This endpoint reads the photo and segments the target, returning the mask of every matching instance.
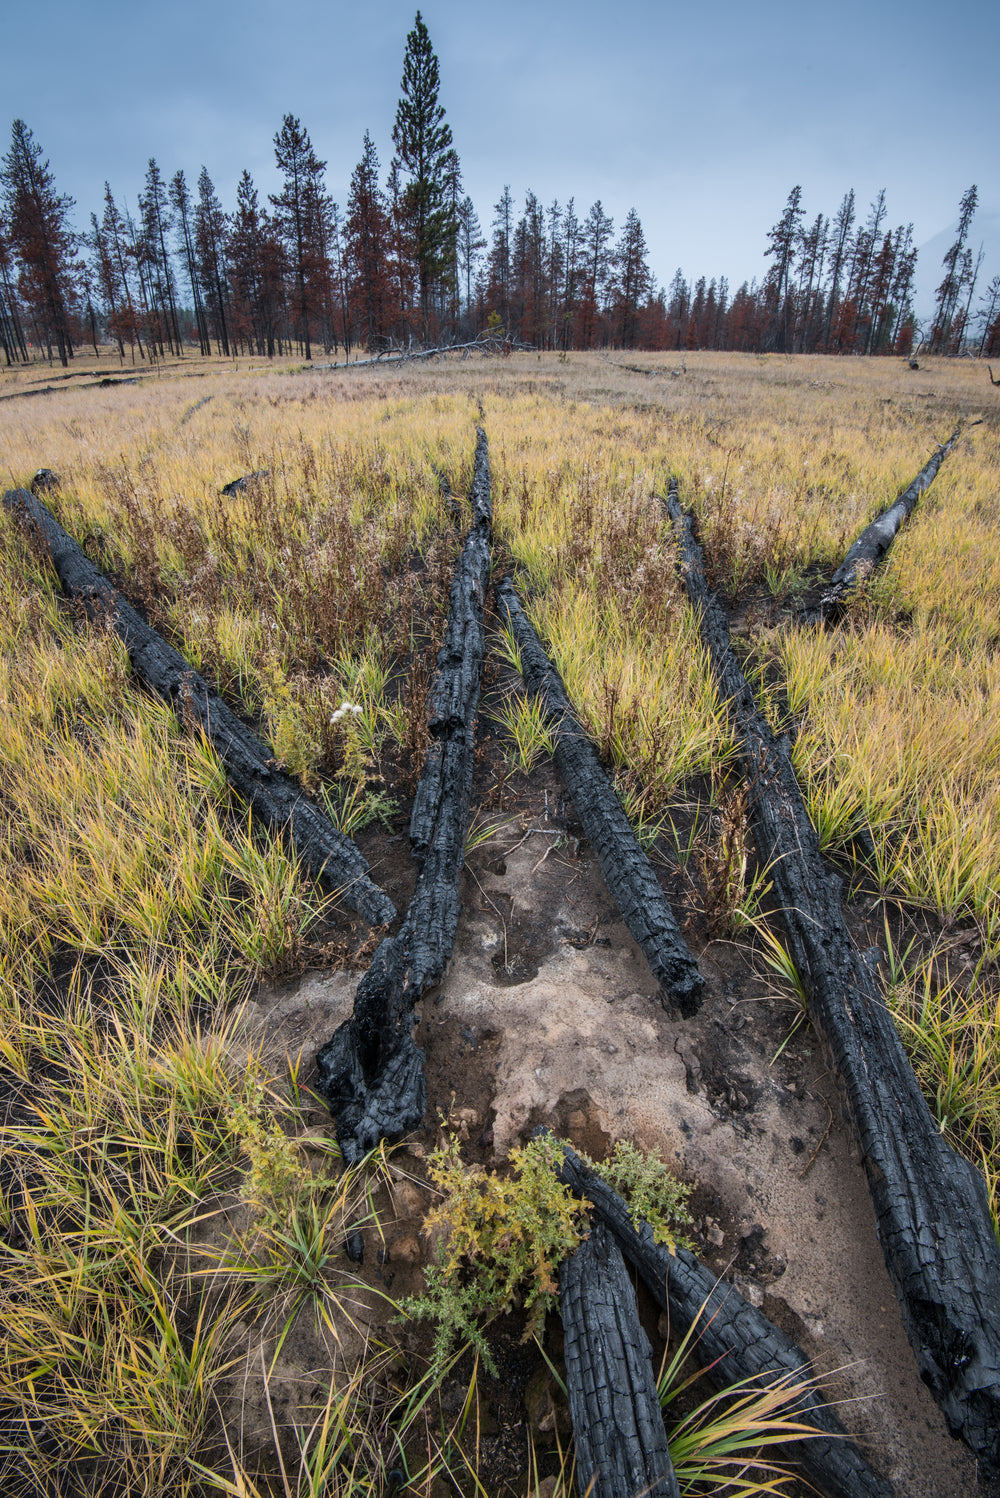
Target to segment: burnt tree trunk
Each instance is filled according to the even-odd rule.
[[[666,1432],[651,1362],[651,1347],[640,1324],[633,1290],[620,1249],[610,1231],[598,1222],[576,1252],[560,1265],[560,1313],[563,1321],[567,1393],[574,1431],[577,1489],[593,1498],[679,1498],[679,1488],[670,1459]]]
[[[1000,1467],[1000,1256],[984,1182],[978,1171],[949,1147],[933,1120],[870,967],[851,939],[843,917],[838,880],[827,872],[795,777],[788,740],[776,740],[760,713],[730,645],[727,622],[705,581],[701,555],[672,486],[666,505],[674,522],[689,596],[701,615],[701,634],[710,654],[719,696],[726,702],[748,785],[751,815],[759,857],[772,874],[792,957],[809,990],[811,1017],[826,1040],[860,1146],[875,1211],[877,1232],[921,1375],[943,1410],[951,1430],[995,1473]]]
[[[525,686],[540,704],[555,742],[554,758],[588,839],[597,852],[603,876],[634,939],[640,946],[661,986],[664,998],[688,1017],[697,1010],[704,981],[645,853],[641,849],[619,799],[600,762],[598,754],[574,712],[556,667],[550,662],[510,580],[505,578],[497,590],[498,602],[509,623],[519,649]]]
[[[26,520],[48,552],[66,595],[81,601],[91,619],[108,620],[124,644],[135,673],[154,692],[172,704],[182,724],[199,723],[222,762],[229,782],[260,821],[287,836],[306,869],[329,889],[338,891],[346,904],[374,926],[386,924],[397,916],[391,900],[368,876],[369,866],[357,848],[307,800],[298,782],[275,768],[268,750],[183,657],[140,617],[56,520],[42,502],[22,488],[5,493],[2,499],[8,510]]]
[[[899,530],[912,513],[924,491],[929,487],[944,460],[958,439],[961,430],[956,430],[948,440],[938,448],[929,461],[892,505],[881,512],[865,529],[849,549],[842,564],[834,574],[828,587],[814,607],[803,611],[804,618],[810,622],[822,622],[836,615],[844,603],[882,562],[889,550]]]
[[[636,1229],[624,1200],[567,1146],[559,1178],[594,1207],[599,1222],[606,1226],[681,1335],[696,1324],[691,1350],[713,1384],[721,1389],[746,1379],[762,1389],[780,1378],[795,1388],[814,1375],[805,1353],[725,1281],[720,1281],[683,1247],[673,1254],[663,1245],[656,1244],[648,1223]],[[815,1430],[816,1436],[772,1448],[783,1460],[795,1464],[827,1498],[892,1498],[893,1487],[869,1465],[830,1407],[808,1388],[798,1395],[789,1412],[795,1420]]]
[[[485,645],[483,609],[489,578],[492,515],[487,441],[481,429],[478,434],[472,495],[475,522],[460,554],[451,589],[448,625],[431,690],[429,720],[431,738],[417,790],[410,825],[411,848],[420,868],[416,889],[397,935],[382,942],[358,987],[351,1019],[342,1024],[317,1055],[317,1089],[329,1104],[345,1159],[354,1162],[384,1138],[396,1138],[421,1122],[427,1100],[423,1052],[413,1041],[414,1007],[427,988],[440,982],[453,946],[460,909],[458,878],[463,865],[473,768],[474,730]]]

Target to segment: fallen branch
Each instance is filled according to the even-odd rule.
[[[457,563],[451,590],[447,635],[439,655],[430,697],[429,722],[431,737],[411,816],[410,839],[414,857],[421,866],[416,889],[397,935],[382,942],[358,987],[352,1015],[317,1054],[317,1087],[337,1121],[338,1139],[346,1161],[354,1162],[384,1138],[394,1139],[420,1123],[427,1099],[423,1052],[413,1042],[413,1008],[427,988],[440,982],[453,945],[460,911],[458,880],[463,863],[473,768],[474,730],[485,645],[483,606],[489,575],[492,514],[488,449],[484,432],[478,433],[472,495],[475,522]]]
[[[950,1428],[994,1471],[1000,1471],[1000,1256],[984,1182],[978,1171],[949,1147],[931,1116],[872,971],[848,933],[840,903],[839,882],[827,872],[795,776],[787,739],[776,740],[760,713],[730,645],[728,624],[705,580],[702,559],[672,482],[666,504],[675,526],[687,589],[697,611],[720,697],[727,705],[749,790],[750,809],[759,858],[771,871],[789,939],[789,951],[810,992],[810,1015],[827,1042],[861,1149],[873,1202],[878,1236],[922,1377],[942,1407]]]
[[[476,352],[486,355],[495,354],[506,355],[514,351],[532,351],[533,346],[505,336],[488,336],[462,343],[441,345],[430,348],[402,349],[383,352],[369,358],[341,364],[337,363],[312,366],[313,370],[351,370],[364,367],[392,367],[414,361],[436,358],[457,353],[467,355]]]
[[[851,546],[843,562],[834,574],[828,587],[815,607],[802,611],[806,622],[822,622],[837,614],[849,596],[855,593],[886,556],[899,530],[915,509],[923,492],[929,487],[944,460],[960,436],[960,427],[936,451],[929,461],[892,505],[881,512],[865,529]]]
[[[651,1347],[639,1321],[634,1292],[619,1248],[612,1233],[598,1222],[576,1252],[560,1265],[560,1312],[563,1324],[567,1393],[575,1440],[577,1489],[593,1498],[634,1498],[640,1494],[655,1498],[679,1498],[679,1489],[670,1458],[666,1432],[651,1362]]]
[[[601,764],[596,750],[574,713],[557,670],[549,660],[509,578],[504,580],[497,590],[498,601],[514,635],[520,653],[524,680],[528,691],[538,700],[555,742],[554,757],[589,841],[595,847],[604,878],[634,939],[641,948],[668,1001],[687,1017],[697,1011],[703,980],[646,855],[640,847],[620,801]]]
[[[743,1381],[763,1390],[782,1380],[798,1393],[787,1413],[817,1434],[776,1448],[783,1460],[796,1464],[827,1498],[892,1498],[892,1485],[874,1471],[848,1436],[833,1410],[814,1393],[815,1375],[804,1352],[726,1282],[719,1280],[686,1249],[679,1248],[673,1253],[657,1243],[647,1222],[637,1229],[625,1201],[567,1146],[559,1178],[595,1208],[599,1223],[606,1226],[668,1316],[672,1329],[682,1335],[695,1326],[690,1350],[719,1390]]]
[[[229,781],[259,821],[287,835],[307,870],[375,927],[395,919],[396,911],[390,899],[368,876],[368,864],[353,843],[339,831],[304,796],[298,783],[275,767],[269,752],[186,660],[141,618],[38,499],[23,488],[5,492],[2,502],[12,514],[26,521],[47,551],[66,594],[82,602],[91,620],[108,621],[124,644],[134,671],[153,692],[170,702],[185,727],[194,721],[204,730],[224,766]]]

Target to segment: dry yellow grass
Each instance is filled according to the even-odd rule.
[[[295,373],[243,364],[162,368],[136,386],[64,391],[2,405],[0,472],[14,486],[45,464],[62,476],[54,508],[201,667],[263,720],[280,756],[311,786],[359,786],[386,738],[406,741],[407,711],[390,686],[439,610],[452,540],[439,468],[459,494],[469,480],[476,422],[490,433],[497,525],[578,705],[647,827],[688,777],[724,762],[729,747],[690,613],[681,597],[657,497],[676,474],[723,592],[794,587],[807,567],[831,568],[863,523],[897,493],[962,415],[988,415],[948,460],[874,589],[830,635],[790,628],[753,637],[750,648],[777,667],[798,734],[796,762],[825,843],[835,850],[869,829],[885,893],[978,924],[987,949],[972,983],[939,982],[930,967],[895,986],[895,1001],[941,1124],[986,1158],[1000,1137],[992,957],[1000,947],[1000,675],[1000,568],[996,396],[974,364],[933,362],[915,374],[892,362],[687,355],[687,373],[673,378],[669,355],[631,356],[649,375],[622,370],[616,356],[519,356],[503,361]],[[270,1079],[234,1075],[228,1060],[233,1008],[248,977],[291,961],[317,903],[278,844],[231,820],[215,758],[130,685],[119,644],[64,614],[46,570],[0,516],[0,832],[0,1052],[13,1078],[54,1071],[29,1121],[11,1124],[3,1144],[28,1188],[3,1223],[15,1245],[0,1261],[10,1298],[0,1394],[21,1404],[23,1444],[45,1425],[57,1442],[34,1452],[51,1475],[101,1442],[149,1494],[195,1486],[207,1393],[226,1358],[225,1339],[198,1322],[185,1342],[178,1331],[191,1303],[146,1265],[183,1231],[205,1189],[257,1173],[294,1183],[297,1240],[281,1227],[285,1269],[293,1277],[308,1259],[311,1225],[324,1208],[261,1102]],[[224,482],[262,468],[270,478],[241,497],[222,499]],[[365,708],[348,732],[330,721],[343,696]],[[234,1283],[242,1294],[270,1295],[242,1259]],[[0,376],[0,396],[46,379],[35,371]],[[39,1001],[57,959],[64,1009]],[[66,1056],[88,1083],[80,1099],[60,1079]],[[58,1250],[40,1227],[70,1222]]]

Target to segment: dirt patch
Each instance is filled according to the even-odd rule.
[[[649,968],[621,921],[554,776],[546,769],[528,803],[507,808],[507,826],[471,853],[463,877],[464,914],[447,980],[422,1006],[416,1037],[426,1053],[429,1099],[426,1126],[410,1143],[416,1160],[434,1142],[438,1109],[458,1118],[470,1158],[498,1162],[540,1122],[548,1125],[586,1152],[601,1156],[619,1136],[658,1150],[697,1188],[693,1200],[701,1256],[801,1344],[845,1407],[844,1421],[906,1498],[958,1498],[976,1489],[976,1462],[949,1435],[934,1401],[919,1380],[879,1249],[863,1170],[820,1046],[806,1026],[788,1039],[796,1014],[786,1000],[776,999],[737,946],[713,941],[699,952],[707,997],[697,1017],[682,1021],[659,1005]],[[349,1013],[358,975],[309,975],[293,988],[260,996],[251,1011],[273,1063],[301,1052],[305,1078],[316,1049]],[[417,1286],[427,1247],[418,1236],[421,1188],[413,1184],[386,1246],[394,1296]],[[504,1407],[495,1437],[515,1461],[511,1411]],[[853,915],[864,937],[865,911]]]

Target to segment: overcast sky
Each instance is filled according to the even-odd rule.
[[[421,9],[441,65],[441,96],[470,193],[486,232],[505,182],[520,203],[529,187],[546,203],[574,196],[581,218],[597,197],[619,225],[634,205],[645,228],[653,273],[664,284],[680,266],[687,277],[728,275],[731,286],[764,272],[765,236],[797,183],[808,216],[834,213],[845,191],[854,186],[862,214],[878,189],[886,187],[890,226],[912,220],[921,256],[920,303],[929,304],[960,196],[975,181],[981,196],[971,244],[986,243],[983,278],[1000,271],[1000,162],[995,63],[1000,49],[1000,2],[957,0],[947,7],[924,0],[784,0],[756,6],[737,0],[670,5],[648,0],[429,0]],[[272,139],[286,112],[298,115],[328,167],[328,187],[341,205],[367,128],[387,168],[405,44],[417,7],[407,0],[156,0],[7,0],[0,26],[4,73],[3,150],[11,120],[23,117],[48,156],[59,189],[75,197],[77,228],[100,210],[104,179],[133,206],[151,155],[167,177],[182,166],[193,186],[204,163],[228,209],[242,168],[248,167],[263,193],[276,189]]]

